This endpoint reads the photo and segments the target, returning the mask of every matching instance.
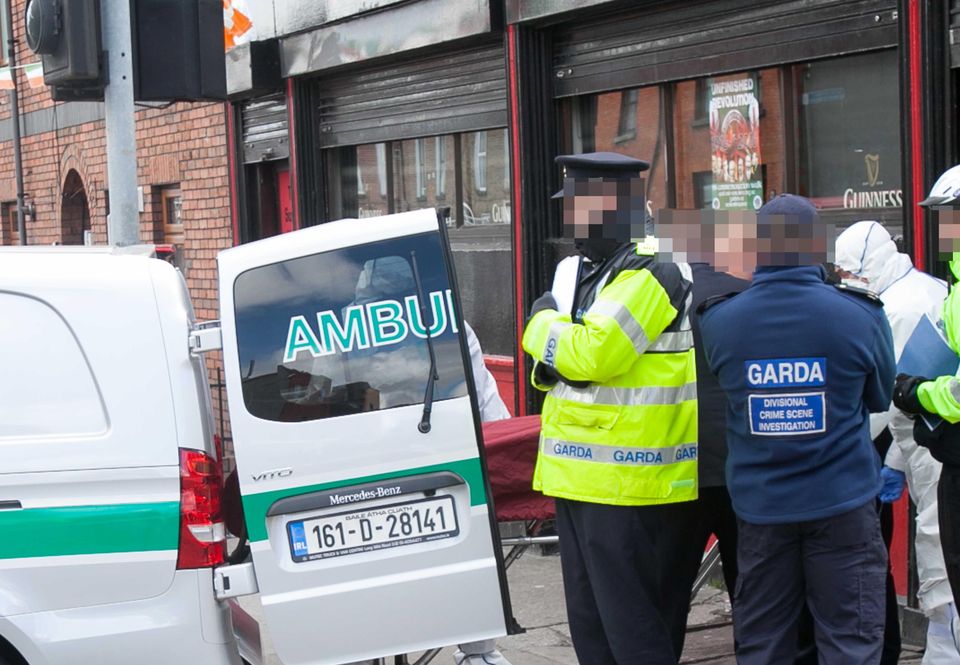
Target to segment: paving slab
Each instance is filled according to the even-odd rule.
[[[567,625],[559,556],[540,556],[535,547],[531,549],[508,569],[508,578],[515,617],[527,632],[505,637],[498,641],[501,652],[514,665],[578,665]],[[736,665],[733,644],[732,619],[729,601],[725,589],[706,584],[692,603],[682,665]],[[261,633],[266,665],[282,665],[274,652],[268,629],[262,628]],[[919,665],[923,651],[906,647],[900,660],[901,665]],[[262,616],[257,596],[241,598],[243,607],[257,618]],[[452,665],[454,649],[448,646],[431,662],[437,665]],[[420,654],[410,654],[409,662],[414,663]]]

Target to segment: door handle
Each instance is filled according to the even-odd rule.
[[[22,509],[22,503],[18,500],[0,500],[0,510]]]

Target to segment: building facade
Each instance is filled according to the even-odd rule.
[[[278,219],[292,220],[288,228],[430,206],[446,209],[465,317],[473,322],[506,399],[516,413],[535,411],[538,401],[526,378],[530,368],[517,349],[528,305],[549,286],[555,263],[572,249],[563,235],[559,205],[548,197],[563,185],[555,155],[611,149],[649,161],[646,205],[651,215],[662,209],[754,210],[781,191],[810,196],[826,219],[840,227],[862,219],[879,220],[903,239],[919,267],[939,271],[924,213],[916,204],[939,173],[957,160],[954,64],[960,63],[960,52],[950,53],[950,33],[960,26],[958,0],[686,0],[679,2],[604,0],[371,0],[359,6],[327,0],[261,3],[254,13],[255,41],[228,54],[228,85],[234,97],[231,134],[237,237],[251,239],[276,232]],[[906,593],[906,529],[895,547],[901,593]],[[272,121],[257,110],[273,106]]]

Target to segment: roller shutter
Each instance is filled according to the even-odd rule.
[[[563,97],[762,67],[896,46],[898,37],[897,1],[893,0],[792,0],[779,2],[768,0],[714,0],[706,2],[669,2],[627,15],[615,13],[583,21],[570,21],[554,33],[554,94]]]
[[[255,99],[244,102],[241,108],[241,121],[243,144],[243,163],[253,163],[268,160],[289,158],[289,139],[287,105],[285,97],[281,92],[270,96]]]
[[[502,42],[394,65],[355,72],[338,77],[325,77],[316,81],[320,148],[353,145],[499,127],[507,125],[505,66]]]

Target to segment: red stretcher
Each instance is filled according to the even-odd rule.
[[[524,526],[521,535],[503,535],[500,542],[511,550],[503,557],[507,566],[517,560],[529,546],[537,544],[557,544],[557,535],[538,535],[544,522],[555,517],[554,500],[533,490],[531,484],[539,443],[540,417],[536,415],[506,419],[482,424],[489,481],[493,494],[497,518],[503,533],[506,523],[522,522]],[[715,538],[711,538],[693,587],[691,597],[695,596],[720,563],[718,543]]]

